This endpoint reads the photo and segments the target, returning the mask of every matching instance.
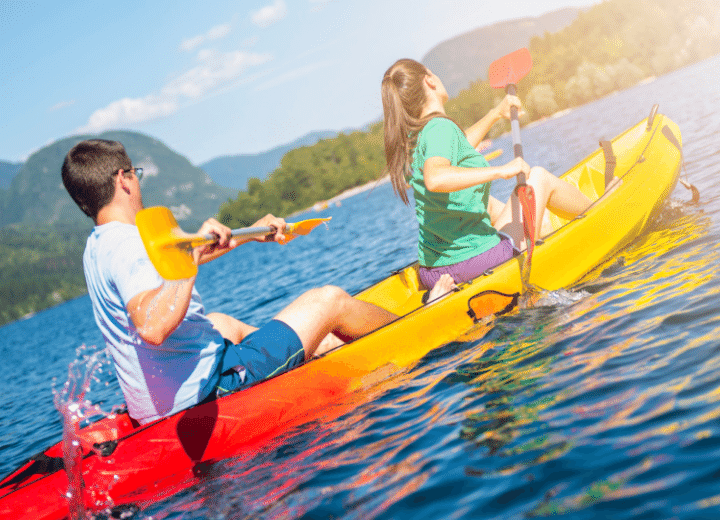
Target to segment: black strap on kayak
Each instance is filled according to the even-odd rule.
[[[687,173],[685,167],[684,156],[681,145],[672,131],[667,125],[664,125],[662,129],[663,135],[680,151],[683,170],[687,178]],[[696,187],[685,180],[679,179],[680,182],[684,187],[692,192],[692,203],[698,203],[700,195],[699,191]]]
[[[64,469],[64,463],[62,457],[51,457],[43,453],[41,453],[28,460],[27,467],[9,479],[3,482],[0,488],[8,487],[13,485],[20,484],[33,475],[42,475],[51,474]]]
[[[614,175],[617,162],[616,158],[612,149],[612,145],[611,141],[605,140],[600,140],[600,145],[603,150],[605,158],[605,192],[614,178]]]
[[[519,293],[507,294],[492,290],[487,290],[476,294],[468,299],[468,308],[467,315],[475,322],[485,317],[492,315],[501,315],[510,311],[517,305],[519,298]]]

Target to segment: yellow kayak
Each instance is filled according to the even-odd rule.
[[[576,186],[594,202],[584,213],[570,220],[551,213],[550,220],[553,230],[535,245],[529,279],[530,286],[548,290],[567,288],[610,259],[639,236],[660,210],[677,183],[681,162],[681,134],[675,122],[653,110],[651,116],[621,134],[599,149],[560,177]],[[472,327],[478,319],[513,307],[523,292],[521,269],[526,257],[522,254],[495,268],[491,272],[460,286],[459,290],[428,306],[422,304],[423,291],[419,286],[416,264],[411,265],[355,296],[403,316],[400,320],[327,356],[322,362],[326,367],[336,359],[345,366],[350,358],[354,369],[365,363],[364,369],[368,371],[387,363],[403,367],[438,345],[454,339]],[[606,172],[614,168],[613,176],[619,179],[615,187],[605,194]],[[668,132],[675,136],[676,143],[667,137]]]

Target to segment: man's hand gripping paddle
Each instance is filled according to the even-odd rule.
[[[494,88],[504,88],[508,94],[515,96],[517,92],[516,85],[532,69],[532,60],[527,48],[522,48],[495,61],[489,67],[489,83]],[[523,282],[527,285],[529,277],[530,268],[535,242],[535,236],[536,224],[535,220],[536,210],[536,204],[534,190],[526,182],[525,174],[521,172],[517,177],[517,183],[515,190],[522,207],[523,225],[527,246],[527,258],[523,271]],[[515,157],[523,158],[517,107],[511,107],[511,126]]]
[[[152,207],[141,210],[136,216],[136,224],[150,259],[160,275],[167,280],[185,279],[194,276],[197,272],[197,266],[194,261],[192,254],[193,249],[200,246],[216,243],[218,239],[215,235],[202,235],[185,233],[179,226],[171,211],[165,207]],[[293,223],[288,223],[283,231],[285,238],[282,245],[301,235],[306,235],[321,223],[328,221],[332,218],[316,218]],[[275,232],[274,228],[269,227],[257,227],[241,228],[232,230],[232,237],[256,238]]]

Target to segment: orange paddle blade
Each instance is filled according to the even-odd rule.
[[[319,225],[322,223],[326,223],[331,220],[332,217],[328,217],[324,218],[317,218],[309,219],[295,223],[287,223],[284,232],[285,240],[279,243],[285,244],[298,236],[303,236],[308,234]]]
[[[535,243],[536,223],[536,202],[533,188],[529,185],[525,184],[516,187],[518,197],[521,204],[523,220],[523,226],[526,239],[527,251],[527,269],[529,273]]]
[[[517,84],[521,79],[525,77],[532,67],[532,59],[527,48],[522,48],[495,61],[490,65],[489,72],[489,83],[494,88],[504,88],[508,85],[513,84]]]

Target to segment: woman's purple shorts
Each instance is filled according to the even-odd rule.
[[[501,239],[500,243],[488,250],[476,256],[458,263],[446,266],[441,266],[430,268],[420,266],[419,271],[419,278],[422,284],[428,289],[432,288],[442,275],[446,273],[452,277],[455,283],[462,283],[473,279],[481,275],[486,271],[508,260],[514,256],[515,250],[511,239],[505,235],[501,235]]]

